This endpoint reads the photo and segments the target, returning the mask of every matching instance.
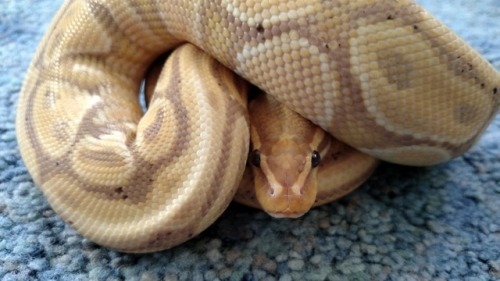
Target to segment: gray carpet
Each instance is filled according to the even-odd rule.
[[[301,219],[291,220],[272,219],[261,212],[233,204],[215,224],[196,238],[174,249],[150,255],[128,255],[110,251],[82,238],[53,212],[39,190],[33,183],[19,155],[14,129],[15,107],[24,74],[37,44],[61,1],[0,0],[0,280],[288,280],[500,280],[500,116],[493,123],[477,145],[462,157],[448,163],[428,168],[415,168],[383,164],[369,181],[355,192],[335,203],[315,209]],[[500,0],[468,0],[442,1],[420,0],[422,4],[469,42],[500,70]]]

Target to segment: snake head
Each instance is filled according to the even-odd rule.
[[[324,131],[288,108],[269,95],[262,94],[252,100],[249,107],[251,128],[250,134],[252,147],[249,158],[252,168],[254,190],[249,193],[254,194],[260,208],[261,208],[273,217],[299,217],[306,213],[315,203],[317,192],[317,168],[320,164],[322,156],[325,156],[330,144],[330,138]]]
[[[294,218],[299,217],[306,213],[311,208],[315,201],[317,192],[317,182],[316,177],[321,155],[307,144],[297,143],[291,140],[286,139],[269,146],[260,147],[262,149],[252,151],[250,160],[254,176],[254,185],[256,197],[264,211],[274,217],[290,217]]]

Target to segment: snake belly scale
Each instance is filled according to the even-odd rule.
[[[19,147],[27,168],[55,211],[84,236],[106,247],[127,252],[150,252],[172,247],[199,233],[216,219],[233,198],[244,169],[249,147],[249,132],[243,83],[229,71],[208,60],[198,73],[191,68],[212,57],[248,81],[349,146],[379,159],[408,165],[430,165],[452,159],[469,149],[496,114],[500,103],[500,75],[484,58],[413,1],[335,0],[275,1],[115,0],[72,0],[65,3],[53,21],[41,43],[28,71],[19,99],[16,126]],[[143,114],[136,97],[147,67],[161,54],[185,43],[190,42],[207,53],[202,55],[187,51],[168,60],[147,113]]]

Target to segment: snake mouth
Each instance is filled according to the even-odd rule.
[[[267,212],[271,217],[276,218],[291,218],[293,219],[302,217],[308,211],[304,212],[292,212],[288,210],[281,212]]]

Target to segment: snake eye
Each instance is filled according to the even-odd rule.
[[[314,150],[316,151],[313,151],[311,159],[312,167],[314,168],[318,166],[319,166],[319,165],[321,161],[321,157],[318,151]]]
[[[251,159],[250,159],[252,164],[256,167],[260,167],[260,163],[261,159],[260,158],[260,154],[259,150],[255,149],[257,150],[253,150],[253,152],[251,154]]]

